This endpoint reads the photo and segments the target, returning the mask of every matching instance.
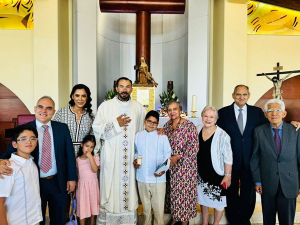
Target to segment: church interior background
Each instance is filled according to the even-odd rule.
[[[173,15],[152,14],[151,19],[151,72],[159,85],[156,90],[156,108],[160,107],[158,94],[166,89],[168,80],[174,80],[174,90],[186,111],[190,112],[192,95],[198,95],[197,108],[198,112],[207,104],[211,104],[219,108],[232,102],[231,94],[234,86],[241,83],[248,85],[251,91],[251,97],[248,104],[254,104],[272,87],[272,83],[256,74],[271,71],[278,61],[284,66],[284,70],[296,70],[299,63],[299,55],[296,51],[299,47],[299,36],[277,35],[247,35],[247,0],[241,0],[187,0],[185,14]],[[77,83],[84,83],[92,89],[94,111],[103,100],[105,93],[112,88],[114,80],[121,76],[126,76],[134,80],[136,75],[133,67],[135,63],[135,14],[101,13],[98,1],[94,0],[81,1],[77,0],[56,0],[46,1],[34,0],[35,21],[34,30],[0,30],[1,48],[0,60],[1,84],[14,93],[24,104],[31,113],[37,97],[46,94],[53,96],[58,108],[67,105],[70,88]],[[15,116],[17,111],[8,113]],[[7,97],[1,96],[2,101]]]
[[[98,0],[34,0],[34,29],[28,30],[0,29],[0,119],[2,139],[4,130],[8,123],[19,114],[33,113],[34,105],[39,97],[45,95],[53,96],[57,109],[68,104],[70,91],[73,85],[79,83],[85,83],[91,90],[93,99],[92,103],[94,112],[104,99],[105,93],[113,88],[113,81],[122,76],[135,80],[135,32],[136,14],[101,13]],[[271,72],[278,61],[287,70],[299,70],[300,55],[298,51],[300,47],[300,37],[296,35],[247,35],[247,0],[186,0],[185,14],[172,15],[152,14],[151,19],[151,73],[159,84],[156,90],[156,109],[160,107],[158,95],[167,90],[167,82],[171,79],[174,83],[174,90],[181,102],[184,110],[190,113],[192,95],[197,95],[197,117],[205,105],[210,104],[218,108],[232,103],[231,95],[234,87],[238,84],[244,84],[250,87],[251,96],[248,103],[261,105],[262,99],[271,98],[273,84],[267,78],[255,76],[264,72]],[[289,119],[300,120],[297,114],[299,98],[299,89],[300,81],[296,73],[291,76],[283,86],[283,98],[291,103],[295,117]]]

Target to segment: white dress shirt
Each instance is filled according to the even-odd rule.
[[[152,132],[148,132],[144,130],[137,133],[135,137],[135,159],[138,155],[142,155],[142,165],[140,169],[136,169],[136,180],[140,182],[147,183],[159,183],[166,182],[166,176],[165,174],[160,177],[156,178],[154,174],[158,165],[159,165],[166,161],[171,156],[172,150],[170,146],[169,141],[166,135],[158,135],[156,130]]]
[[[242,110],[243,120],[243,130],[245,130],[245,128],[247,120],[247,105],[245,104],[243,108],[240,108],[244,110]],[[234,104],[234,109],[236,120],[238,120],[239,113],[240,113],[239,109],[240,109],[236,104],[235,102]]]
[[[29,224],[31,225],[36,224],[43,220],[42,215],[41,208],[41,204],[39,184],[39,176],[37,167],[33,161],[33,157],[26,159],[19,156],[14,153],[13,152],[10,159],[11,165],[10,167],[13,169],[13,174],[10,176],[3,175],[5,179],[0,179],[0,197],[4,197],[6,198],[4,203],[6,208],[8,224],[12,225]]]
[[[38,132],[38,138],[39,154],[39,158],[38,163],[40,167],[41,161],[42,152],[43,140],[44,128],[41,126],[46,125],[50,126],[49,127],[48,130],[51,137],[51,142],[52,168],[46,173],[44,173],[41,169],[40,172],[40,177],[42,178],[50,176],[57,174],[56,157],[55,159],[54,145],[53,132],[51,124],[51,122],[50,120],[47,124],[43,124],[36,120],[36,128]]]

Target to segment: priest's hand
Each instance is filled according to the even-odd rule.
[[[118,122],[120,127],[124,127],[128,126],[128,125],[131,121],[130,117],[129,117],[124,114],[120,115],[118,118],[117,116],[117,120]]]
[[[171,156],[170,159],[170,165],[171,167],[175,165],[181,157],[180,155],[173,155],[175,156]]]
[[[12,174],[13,170],[13,169],[9,167],[7,167],[11,165],[10,161],[8,160],[0,160],[0,178],[3,179],[5,178],[1,175],[5,175],[10,176]]]
[[[160,172],[159,174],[155,173],[154,174],[155,177],[161,177],[164,173],[165,175],[165,171]]]
[[[136,158],[133,162],[135,168],[138,169],[142,166],[139,164],[137,164],[137,160]]]

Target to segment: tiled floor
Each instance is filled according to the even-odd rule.
[[[251,221],[252,225],[258,225],[263,224],[262,215],[262,210],[260,200],[260,196],[257,196],[257,201],[254,214],[253,215],[251,219]],[[190,221],[190,225],[196,225],[201,224],[202,220],[201,215],[201,210],[199,204],[198,206],[198,212],[197,217],[191,220]],[[296,210],[295,223],[296,221],[295,225],[300,225],[300,197],[297,202]],[[138,209],[138,215],[140,215],[138,219],[138,224],[143,224],[142,208],[141,204]],[[213,209],[210,209],[210,222],[212,225],[213,221]],[[223,216],[223,217],[220,224],[227,224],[227,221],[225,216]],[[165,222],[166,222],[170,219],[170,215],[165,215]]]
[[[263,225],[262,220],[262,210],[259,197],[258,195],[254,214],[251,219],[251,221],[252,225]],[[201,211],[199,205],[198,206],[198,214],[196,218],[190,221],[190,225],[196,225],[201,224]],[[295,225],[300,225],[300,198],[298,198],[297,203],[296,213],[295,222],[296,222]],[[138,209],[138,225],[142,225],[143,223],[142,208],[141,204]],[[210,209],[210,221],[212,225],[213,217],[213,209]],[[225,217],[224,215],[220,224],[227,224],[227,222]],[[170,215],[166,213],[165,218],[165,222],[166,222],[170,219]],[[49,223],[46,223],[46,225],[49,225]]]

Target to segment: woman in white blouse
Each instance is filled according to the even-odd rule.
[[[73,87],[70,97],[69,105],[68,107],[64,107],[58,110],[55,115],[53,119],[55,121],[61,122],[67,124],[69,128],[75,152],[75,156],[77,157],[77,153],[81,142],[85,136],[89,134],[93,134],[92,129],[92,125],[94,118],[91,107],[91,101],[92,101],[90,89],[86,85],[82,84],[78,84]]]
[[[211,106],[206,106],[201,113],[203,125],[198,127],[199,135],[199,151],[197,156],[198,176],[198,203],[200,204],[203,218],[203,225],[208,224],[209,214],[209,207],[214,208],[214,224],[219,224],[223,214],[224,207],[226,207],[226,189],[230,186],[231,182],[232,158],[232,153],[230,139],[229,135],[222,129],[216,126],[216,124],[218,117],[218,113],[215,107]]]

